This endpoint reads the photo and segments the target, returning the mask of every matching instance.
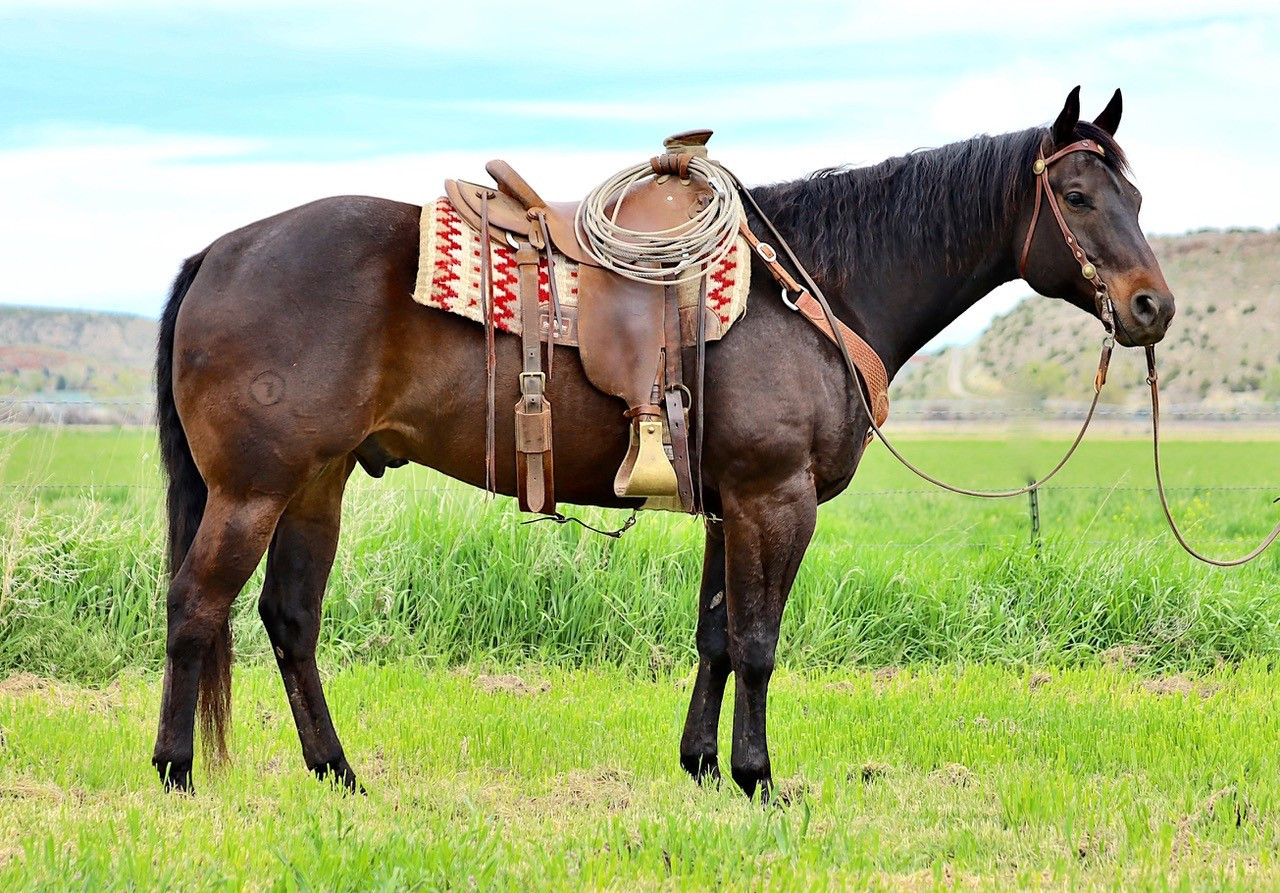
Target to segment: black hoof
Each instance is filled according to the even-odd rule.
[[[312,768],[312,770],[321,781],[327,782],[334,786],[340,786],[350,793],[358,793],[362,795],[367,793],[363,786],[358,784],[355,774],[344,758],[335,761],[331,761]]]
[[[762,805],[766,805],[770,802],[772,786],[770,769],[751,769],[734,767],[731,771],[734,781],[749,799],[754,798],[758,789]]]
[[[192,783],[192,761],[172,761],[153,759],[153,765],[156,769],[166,792],[175,792],[189,794],[194,794],[194,789]]]
[[[716,754],[705,754],[701,755],[681,755],[681,763],[686,772],[700,785],[709,782],[717,785],[721,779],[721,774],[718,764],[718,758]]]

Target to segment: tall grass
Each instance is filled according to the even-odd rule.
[[[1066,489],[1042,493],[1046,538],[1037,547],[1028,542],[1024,503],[982,504],[943,494],[876,490],[899,472],[869,463],[867,490],[847,494],[821,510],[819,528],[788,606],[780,657],[794,666],[964,661],[1077,665],[1113,647],[1153,667],[1199,666],[1280,652],[1280,580],[1274,555],[1241,572],[1210,571],[1179,555],[1162,533],[1154,501],[1146,492]],[[444,663],[536,661],[557,664],[604,663],[658,671],[691,662],[702,539],[699,521],[667,515],[648,516],[620,542],[601,538],[576,526],[522,525],[512,506],[420,470],[383,483],[354,478],[346,499],[342,543],[328,589],[321,647],[329,665],[417,656]],[[56,447],[45,469],[9,475],[0,502],[0,674],[20,670],[80,680],[103,680],[130,666],[157,667],[163,658],[163,494],[154,475],[143,472],[126,488],[69,486],[87,468],[58,462]],[[1254,534],[1257,492],[1209,491],[1179,495],[1178,508],[1201,539],[1230,540]],[[260,572],[237,602],[234,623],[240,660],[261,660],[269,648],[254,606]],[[912,445],[959,455],[973,478],[1000,479],[1000,444]],[[122,461],[131,448],[146,450],[145,435],[130,433],[95,447],[119,468],[146,467],[147,460]],[[77,457],[92,452],[73,431],[58,438]],[[1214,444],[1240,461],[1258,445]],[[619,514],[588,510],[583,516],[606,525]],[[1103,445],[1113,463],[1119,446]]]

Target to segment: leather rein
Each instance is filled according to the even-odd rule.
[[[1119,324],[1107,286],[1066,223],[1049,181],[1049,166],[1075,152],[1088,152],[1105,158],[1105,149],[1093,140],[1083,138],[1045,157],[1042,146],[1032,167],[1036,179],[1034,208],[1019,260],[1019,275],[1025,280],[1026,267],[1043,204],[1048,204],[1066,245],[1081,268],[1081,275],[1093,286],[1097,314],[1105,331],[1094,386],[1094,395],[1080,431],[1061,461],[1045,476],[1023,488],[1003,491],[980,491],[951,485],[921,470],[902,455],[881,430],[887,408],[887,398],[881,404],[882,391],[873,387],[854,358],[849,342],[866,347],[861,338],[832,338],[855,380],[864,384],[857,389],[872,432],[904,466],[927,481],[955,493],[982,498],[1009,498],[1035,491],[1057,475],[1077,450],[1095,414],[1114,348],[1115,325]],[[784,303],[816,325],[818,310],[825,316],[824,334],[848,329],[834,315],[825,297],[784,238],[745,187],[735,179],[736,186],[799,273],[805,285],[801,287],[777,261],[777,253],[769,244],[760,242],[743,221],[742,233],[784,290]],[[1155,476],[1162,509],[1177,542],[1192,558],[1217,567],[1237,567],[1255,559],[1280,538],[1280,522],[1254,550],[1236,559],[1224,560],[1204,556],[1190,545],[1174,520],[1164,487],[1160,459],[1160,420],[1158,383],[1154,345],[1145,347],[1152,408],[1152,427]],[[796,300],[787,300],[788,290],[798,294]]]

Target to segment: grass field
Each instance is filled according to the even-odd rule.
[[[219,776],[198,765],[196,798],[162,797],[148,765],[162,661],[162,498],[150,433],[123,429],[0,432],[0,887],[307,889],[766,888],[1275,888],[1280,881],[1276,654],[1280,654],[1280,557],[1227,573],[1198,566],[1175,549],[1151,492],[1147,444],[1106,438],[1088,442],[1056,486],[1041,493],[1042,542],[1030,545],[1026,499],[993,504],[927,491],[874,447],[850,491],[821,510],[817,534],[788,609],[769,718],[774,762],[788,802],[763,811],[730,789],[700,791],[683,777],[675,757],[690,668],[701,528],[691,519],[652,515],[616,544],[571,527],[521,526],[514,510],[420,469],[392,471],[384,481],[353,480],[327,605],[322,658],[338,729],[370,795],[349,798],[316,784],[302,766],[291,720],[254,606],[255,579],[237,604],[236,764]],[[1280,490],[1280,446],[1275,441],[1171,442],[1165,460],[1180,518],[1212,553],[1236,553],[1271,527]],[[907,444],[913,457],[962,483],[1013,486],[1053,463],[1060,441],[924,437]],[[618,523],[622,514],[586,511],[583,517]]]
[[[1138,678],[1132,672],[1099,668],[1033,673],[988,665],[887,671],[782,672],[775,680],[771,726],[786,804],[760,809],[732,788],[698,790],[677,767],[673,747],[687,694],[682,677],[641,678],[622,669],[524,669],[525,694],[506,691],[515,681],[402,664],[351,666],[328,681],[335,717],[369,795],[350,797],[319,784],[303,769],[277,677],[263,666],[238,673],[236,763],[186,797],[162,795],[146,763],[159,688],[154,676],[126,675],[106,689],[84,689],[12,677],[0,691],[0,889],[277,889],[298,890],[781,889],[1089,888],[1274,889],[1280,882],[1280,779],[1277,775],[1279,676],[1257,662],[1197,677]]]

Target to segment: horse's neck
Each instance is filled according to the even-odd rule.
[[[892,377],[907,361],[981,299],[997,287],[1012,279],[1012,259],[1007,248],[994,246],[989,255],[974,262],[971,269],[948,272],[944,259],[920,272],[909,271],[895,277],[892,273],[873,288],[843,296],[843,303],[867,321],[879,343],[877,347]]]
[[[877,269],[872,260],[843,277],[833,275],[833,271],[823,271],[814,275],[817,283],[845,281],[847,285],[833,288],[828,296],[835,314],[855,327],[879,354],[892,378],[906,362],[979,300],[1000,285],[1014,279],[1013,260],[1005,234],[993,234],[991,247],[987,254],[959,267],[951,267],[941,251],[937,257],[922,256],[915,264]]]

